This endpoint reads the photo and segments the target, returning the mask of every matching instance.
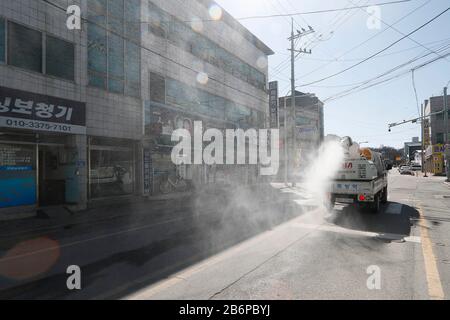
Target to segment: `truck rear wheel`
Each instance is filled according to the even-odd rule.
[[[370,212],[374,214],[375,214],[379,213],[380,209],[380,194],[379,194],[375,196],[374,201],[370,206]]]
[[[382,195],[381,202],[384,204],[388,202],[388,189],[389,188],[385,187],[382,192]]]

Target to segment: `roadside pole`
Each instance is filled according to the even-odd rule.
[[[285,185],[287,185],[288,181],[288,154],[287,150],[288,146],[287,141],[287,132],[288,134],[287,125],[287,116],[286,103],[287,97],[285,97],[283,98],[284,102],[284,120],[283,118],[284,124],[284,149],[284,164],[285,162],[284,179]]]
[[[445,145],[445,151],[444,155],[446,164],[446,172],[447,180],[449,183],[450,179],[450,157],[449,142],[448,135],[449,137],[448,130],[448,106],[447,91],[447,87],[444,87],[443,101],[444,103],[444,121],[445,135],[444,139]]]
[[[424,136],[425,136],[424,132],[425,128],[424,123],[425,122],[424,115],[424,104],[422,104],[421,107],[421,131],[422,149],[421,163],[422,167],[422,173],[424,173],[424,177],[426,177],[426,171],[424,158],[425,156],[425,147]]]
[[[302,31],[297,30],[296,34],[294,31],[294,20],[295,19],[291,18],[291,35],[288,39],[291,45],[289,50],[291,53],[291,109],[289,113],[289,133],[290,139],[289,150],[289,154],[288,156],[290,161],[287,161],[291,167],[290,169],[293,169],[293,165],[296,154],[296,147],[297,141],[296,136],[296,122],[295,118],[296,114],[295,106],[296,104],[295,65],[295,60],[296,56],[295,53],[300,54],[302,53],[307,54],[311,54],[311,50],[307,51],[306,49],[295,50],[295,40],[307,35],[315,32],[313,28],[309,25],[309,30],[302,29]],[[290,174],[286,174],[292,177],[292,186],[295,186],[295,182],[292,170],[290,170]]]

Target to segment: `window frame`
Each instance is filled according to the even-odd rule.
[[[43,40],[44,44],[43,49],[43,63],[44,73],[45,75],[53,78],[60,79],[71,82],[75,82],[77,72],[76,63],[77,58],[76,49],[76,43],[67,40],[52,34],[46,33],[44,32]],[[47,39],[49,37],[54,38],[54,39],[65,42],[73,46],[73,79],[62,78],[62,77],[57,76],[48,74],[47,71]]]
[[[164,104],[168,103],[167,102],[167,78],[163,75],[157,72],[149,71],[149,100],[152,102]],[[156,75],[158,77],[162,78],[164,83],[164,102],[163,102],[152,100],[151,87],[152,89],[152,75]]]
[[[0,20],[3,20],[4,34],[4,48],[3,53],[4,61],[0,60],[0,65],[5,65],[9,64],[7,62],[8,54],[7,56],[8,44],[8,26],[6,17],[0,16]]]
[[[20,22],[10,19],[5,19],[8,26],[8,32],[6,35],[8,45],[7,52],[6,51],[7,58],[5,59],[8,66],[32,73],[43,75],[45,76],[45,47],[44,36],[45,32],[40,30],[41,29],[36,29],[29,26]],[[11,64],[11,58],[9,54],[9,50],[11,45],[10,42],[10,32],[9,23],[12,23],[24,28],[40,33],[41,47],[41,66],[40,71],[33,70]]]
[[[109,93],[130,97],[137,99],[141,99],[142,95],[141,81],[142,77],[141,64],[141,35],[138,40],[134,39],[128,39],[126,33],[127,33],[126,10],[127,5],[126,0],[122,0],[121,23],[122,30],[119,32],[113,28],[110,27],[110,1],[105,1],[104,13],[105,15],[105,25],[103,25],[88,23],[88,30],[93,26],[101,29],[105,32],[106,42],[106,72],[104,78],[105,83],[102,87],[93,85],[91,82],[92,75],[100,75],[100,73],[89,68],[89,56],[87,56],[87,65],[88,87],[90,87],[106,91]],[[111,35],[119,38],[122,43],[122,63],[123,75],[121,78],[110,73],[110,41]],[[134,80],[129,81],[127,75],[127,54],[128,42],[138,47],[138,58],[139,80],[136,84]],[[110,82],[111,81],[122,81],[122,90],[119,92],[111,89]],[[137,85],[136,95],[130,94],[129,93],[134,91],[134,86],[127,86],[129,82]],[[135,10],[139,15],[142,7],[140,2],[135,2],[140,4],[139,10]],[[88,6],[88,17],[91,11]],[[139,34],[142,33],[141,27],[139,27]],[[117,16],[111,16],[117,21]],[[99,13],[98,11],[92,10],[93,13]],[[88,42],[89,40],[89,30],[88,33]]]
[[[0,63],[9,67],[23,71],[47,77],[61,81],[64,81],[76,84],[77,72],[77,43],[70,41],[52,33],[25,24],[13,19],[2,17],[4,21],[5,25],[5,61]],[[9,22],[11,22],[21,26],[41,33],[42,57],[42,68],[41,72],[24,68],[10,64],[9,47]],[[47,48],[46,43],[47,36],[64,41],[73,45],[74,51],[74,79],[72,80],[48,74],[46,68],[47,61],[46,60],[46,52]]]

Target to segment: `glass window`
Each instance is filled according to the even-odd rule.
[[[110,196],[131,194],[133,192],[134,184],[133,150],[114,150],[112,147],[112,150],[90,150],[90,188],[91,198],[97,198]]]
[[[108,3],[108,20],[109,30],[110,30],[117,34],[122,35],[124,31],[124,7],[123,0],[109,0]]]
[[[126,80],[125,93],[130,96],[139,96],[140,90],[140,63],[139,65],[140,57],[140,50],[139,46],[138,46],[133,43],[126,41],[125,68],[125,78]]]
[[[114,77],[109,77],[108,81],[108,85],[109,91],[116,93],[124,93],[124,82],[122,79],[112,78]]]
[[[165,84],[165,78],[159,75],[154,73],[150,73],[150,100],[156,102],[161,103],[165,103],[165,89],[166,91]]]
[[[89,84],[93,86],[102,88],[106,90],[107,57],[107,53],[106,50],[107,46],[106,31],[100,27],[90,24],[88,28],[88,60],[89,80]]]
[[[443,144],[444,142],[444,133],[437,133],[436,136],[436,143],[439,144]]]
[[[122,38],[113,34],[109,34],[108,45],[108,71],[110,76],[122,78],[124,77],[124,42]]]
[[[33,146],[25,145],[0,144],[0,203],[0,208],[27,205],[33,205],[37,202],[36,195],[36,154]]]
[[[125,3],[124,17],[125,21],[125,34],[127,38],[132,39],[136,41],[140,41],[140,31],[141,27],[140,18],[140,0],[126,0]]]
[[[47,35],[46,40],[46,74],[62,78],[69,80],[74,80],[75,64],[74,48],[74,44],[63,40],[52,37]]]
[[[139,45],[132,43],[134,41],[140,43],[140,0],[130,0],[126,1],[122,0],[94,0],[88,2],[88,15],[92,20],[102,25],[89,24],[88,31],[88,42],[89,46],[88,53],[89,84],[93,86],[102,88],[117,93],[138,97],[140,93],[140,54]],[[106,20],[108,20],[108,28],[110,32],[106,30]],[[126,43],[125,38],[133,40]]]
[[[5,41],[6,43],[5,34],[5,23],[4,19],[0,18],[0,62],[5,62]]]
[[[96,26],[97,25],[90,24],[88,30],[88,39],[89,37],[88,46],[89,64],[89,68],[93,70],[106,73],[106,47],[107,49],[106,40],[106,31],[100,27]]]
[[[42,33],[9,21],[8,26],[8,63],[14,66],[37,72],[42,72]]]

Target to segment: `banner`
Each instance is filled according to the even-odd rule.
[[[269,106],[270,126],[272,128],[277,128],[278,126],[278,82],[276,81],[272,81],[274,82],[269,82]]]

